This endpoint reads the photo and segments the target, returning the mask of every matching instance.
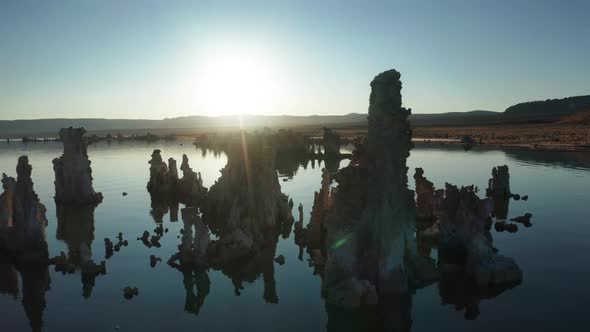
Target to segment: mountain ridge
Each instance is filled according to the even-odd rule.
[[[366,124],[367,113],[350,113],[345,115],[245,115],[240,118],[236,116],[212,116],[196,115],[166,118],[160,120],[148,119],[69,118],[0,120],[0,137],[32,136],[36,135],[55,136],[59,129],[65,127],[84,127],[90,132],[99,132],[112,131],[113,135],[118,132],[141,131],[153,131],[181,129],[212,129],[229,128],[243,126],[248,128],[263,127],[336,126],[361,126]],[[464,112],[430,113],[417,113],[410,116],[412,127],[459,126],[490,125],[530,123],[557,122],[563,118],[585,109],[590,109],[590,95],[556,99],[549,99],[545,101],[533,101],[520,103],[510,106],[503,112],[498,112],[483,110],[476,110]]]

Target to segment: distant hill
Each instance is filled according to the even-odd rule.
[[[475,110],[477,111],[461,112],[456,112],[433,114],[413,114],[410,116],[410,120],[413,127],[436,126],[453,126],[476,125],[481,125],[497,123],[501,122],[501,113],[491,111]]]
[[[586,109],[590,109],[590,95],[583,96],[571,97],[560,99],[550,99],[543,101],[536,101],[520,103],[509,107],[505,110],[504,115],[505,119],[524,120],[557,121],[564,117]]]
[[[350,127],[366,126],[367,114],[351,113],[352,114],[327,116],[322,115],[302,116],[281,115],[277,116],[243,116],[241,120],[235,116],[210,117],[206,116],[191,116],[154,120],[132,119],[101,119],[97,118],[77,119],[53,119],[0,121],[0,137],[19,137],[23,136],[54,137],[60,128],[72,126],[77,127],[84,127],[90,132],[111,134],[136,132],[140,133],[169,131],[187,131],[199,129],[237,128],[241,125],[249,128],[256,127],[315,127],[319,126]],[[503,112],[498,112],[479,110],[467,112],[456,112],[433,114],[411,114],[410,120],[413,127],[451,126],[466,126],[525,123],[556,122],[579,111],[590,109],[590,95],[521,103],[509,107]]]

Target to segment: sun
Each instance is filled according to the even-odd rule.
[[[273,63],[269,57],[258,50],[246,48],[223,48],[209,54],[200,60],[194,72],[196,81],[195,92],[196,102],[201,109],[200,111],[212,116],[256,114],[267,114],[272,112],[277,100],[277,84],[276,71]]]

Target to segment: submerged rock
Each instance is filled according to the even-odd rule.
[[[55,199],[57,203],[62,204],[85,205],[95,205],[102,202],[103,197],[101,193],[95,192],[92,185],[92,171],[87,153],[87,145],[83,137],[86,132],[85,128],[74,128],[70,127],[61,129],[59,133],[60,139],[63,143],[64,147],[64,152],[62,156],[53,160],[53,166],[55,174],[55,188],[56,192]]]

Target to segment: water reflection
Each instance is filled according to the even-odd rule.
[[[30,325],[32,331],[36,332],[42,330],[43,322],[43,315],[46,305],[45,293],[50,289],[50,279],[48,266],[37,262],[29,262],[12,258],[5,255],[0,255],[0,294],[5,294],[17,298],[19,294],[19,274],[22,281],[22,304]]]
[[[96,264],[93,259],[92,249],[92,243],[94,239],[94,216],[95,206],[91,205],[81,206],[74,206],[57,204],[56,208],[58,224],[56,238],[66,243],[68,250],[67,255],[62,254],[55,259],[55,270],[64,273],[74,273],[76,269],[80,271],[82,282],[82,296],[88,299],[91,295],[97,276],[106,273],[105,261],[100,264]]]
[[[141,211],[138,215],[145,216],[147,211],[151,211],[155,221],[162,222],[169,219],[183,221],[176,226],[183,227],[182,239],[172,245],[162,240],[162,248],[144,249],[139,241],[132,244],[145,258],[155,251],[166,260],[175,250],[175,245],[189,243],[183,237],[190,235],[190,258],[193,262],[186,265],[177,260],[173,270],[164,264],[153,270],[147,267],[146,275],[141,277],[148,281],[162,271],[175,272],[175,278],[169,278],[167,286],[175,282],[183,291],[179,298],[175,298],[179,312],[183,306],[187,313],[200,314],[199,320],[209,318],[216,305],[217,297],[223,292],[224,284],[218,281],[220,275],[234,294],[246,297],[250,295],[242,290],[257,282],[260,286],[260,292],[254,295],[256,303],[279,303],[281,307],[288,308],[293,296],[289,294],[282,275],[300,271],[295,269],[306,265],[299,262],[311,259],[312,264],[306,271],[309,275],[316,274],[321,282],[326,279],[326,260],[329,250],[325,240],[326,236],[325,227],[319,227],[319,236],[312,236],[315,232],[310,230],[310,238],[319,239],[307,242],[304,229],[314,230],[318,218],[313,217],[313,222],[307,223],[310,209],[313,215],[319,214],[313,207],[314,195],[313,190],[317,190],[319,196],[324,186],[319,171],[324,164],[317,162],[315,172],[303,172],[304,164],[310,169],[315,160],[283,161],[276,159],[274,169],[279,170],[278,163],[286,163],[285,169],[299,169],[294,174],[294,181],[307,181],[306,175],[313,174],[313,185],[305,187],[307,199],[295,199],[293,212],[296,216],[294,225],[290,232],[281,227],[260,241],[265,244],[256,250],[257,254],[224,263],[220,256],[234,256],[233,250],[238,251],[237,247],[223,246],[216,252],[209,250],[216,246],[211,243],[229,235],[232,229],[229,222],[234,199],[242,196],[248,199],[243,190],[243,182],[228,181],[228,187],[236,194],[228,195],[227,203],[219,204],[220,209],[225,207],[228,215],[218,222],[206,218],[200,206],[187,207],[183,205],[170,205],[166,201],[160,209],[153,203],[150,208],[149,197],[129,207],[136,210],[140,207]],[[404,258],[403,268],[399,274],[400,285],[407,285],[403,292],[379,294],[379,301],[375,304],[365,304],[358,307],[348,308],[332,304],[324,299],[324,305],[328,330],[365,330],[369,327],[374,330],[410,330],[413,320],[415,326],[417,320],[423,321],[424,317],[415,314],[424,307],[423,297],[416,296],[422,287],[428,287],[434,281],[434,292],[436,305],[443,304],[442,308],[446,314],[469,319],[481,318],[480,323],[485,321],[498,312],[497,307],[483,302],[489,302],[498,296],[505,296],[504,292],[509,292],[510,288],[481,288],[476,285],[470,275],[445,264],[438,256],[438,248],[436,244],[419,237],[402,250]],[[58,238],[67,245],[68,262],[75,266],[75,273],[81,273],[81,263],[85,257],[96,258],[96,245],[102,242],[101,231],[114,234],[106,223],[98,223],[100,214],[96,215],[97,223],[94,231],[94,212],[84,211],[66,211],[62,209],[56,212],[58,223],[50,221],[50,226],[57,227]],[[40,330],[43,318],[44,299],[46,290],[49,285],[48,271],[38,271],[33,274],[23,270],[23,264],[18,265],[9,260],[0,264],[0,295],[9,300],[14,297],[19,297],[19,307],[25,284],[19,280],[27,280],[27,300],[21,304],[27,306],[26,312],[35,330]],[[59,275],[54,275],[54,288],[59,289],[59,281],[69,282],[77,292],[80,288],[79,277],[62,279]],[[269,191],[259,190],[254,197],[261,202],[271,202],[276,196]],[[260,219],[249,217],[253,213],[244,209],[236,209],[243,220],[248,220],[248,224],[259,224]],[[274,258],[279,253],[284,253],[287,257],[287,264],[284,270],[274,265]],[[432,281],[415,271],[432,269],[438,273],[437,279]],[[513,214],[522,214],[521,207],[525,202],[507,202]],[[494,233],[498,248],[505,249],[508,242],[501,234]],[[293,240],[297,245],[292,256],[280,248],[287,243],[292,246]],[[93,303],[99,303],[95,287],[94,292],[86,303],[90,309]],[[142,290],[139,301],[135,300],[126,304],[130,307],[143,305],[141,296],[149,296]],[[275,176],[263,176],[259,174],[260,182],[275,183]],[[391,233],[391,240],[404,238],[405,231]],[[340,279],[346,272],[331,271],[331,275],[336,279]],[[413,232],[419,233],[424,230],[423,225],[415,223]],[[114,278],[99,278],[95,282],[106,284]],[[544,192],[540,189],[531,202],[535,203]],[[200,221],[190,222],[190,215],[200,216]],[[563,212],[557,203],[550,212]],[[527,274],[527,283],[529,290],[534,282]],[[52,299],[64,298],[62,293],[54,293]],[[300,212],[298,208],[301,200],[307,209]],[[194,257],[201,257],[205,259],[199,266]],[[286,241],[279,241],[286,234],[293,238]],[[142,177],[139,184],[143,190],[146,179]],[[290,182],[283,185],[282,192],[287,192]],[[48,302],[55,305],[53,310],[58,311],[59,307],[56,302]],[[255,226],[253,231],[244,226],[244,231],[258,232]],[[130,190],[131,195],[126,200],[138,197]],[[51,227],[49,229],[50,240],[54,240]],[[94,253],[83,248],[92,248],[93,243],[95,247]],[[82,294],[91,294],[86,292],[84,279]],[[194,162],[195,169],[201,170],[198,162]],[[186,224],[190,224],[191,232],[186,231]],[[309,297],[317,296],[317,293],[309,292]],[[119,272],[109,270],[109,274],[115,275]],[[140,224],[143,228],[151,222],[147,216],[148,224]],[[538,253],[530,250],[529,255],[533,256]],[[226,183],[230,176],[219,181]],[[489,176],[489,168],[485,168],[485,174]],[[527,273],[532,264],[527,262]],[[77,219],[77,223],[64,221]],[[48,204],[48,210],[52,212],[52,206]],[[113,288],[125,286],[113,284]],[[116,302],[121,299],[114,298],[110,301]],[[540,215],[538,211],[533,211],[535,216]],[[518,256],[520,261],[527,256]],[[109,196],[107,201],[116,200]],[[459,171],[456,175],[459,179],[461,175]],[[302,190],[299,182],[297,190]],[[495,211],[503,210],[495,206]],[[47,312],[44,320],[49,319]],[[247,305],[256,305],[249,301]],[[423,268],[416,268],[419,263]],[[301,280],[294,278],[294,283]],[[471,150],[470,154],[479,152]],[[49,196],[42,193],[40,197]],[[188,318],[192,315],[181,315]],[[238,172],[230,172],[235,176]],[[520,294],[524,294],[521,286]],[[288,225],[286,222],[278,225]],[[512,253],[520,249],[513,249]],[[494,212],[498,218],[499,213]],[[317,201],[322,201],[318,196]]]

